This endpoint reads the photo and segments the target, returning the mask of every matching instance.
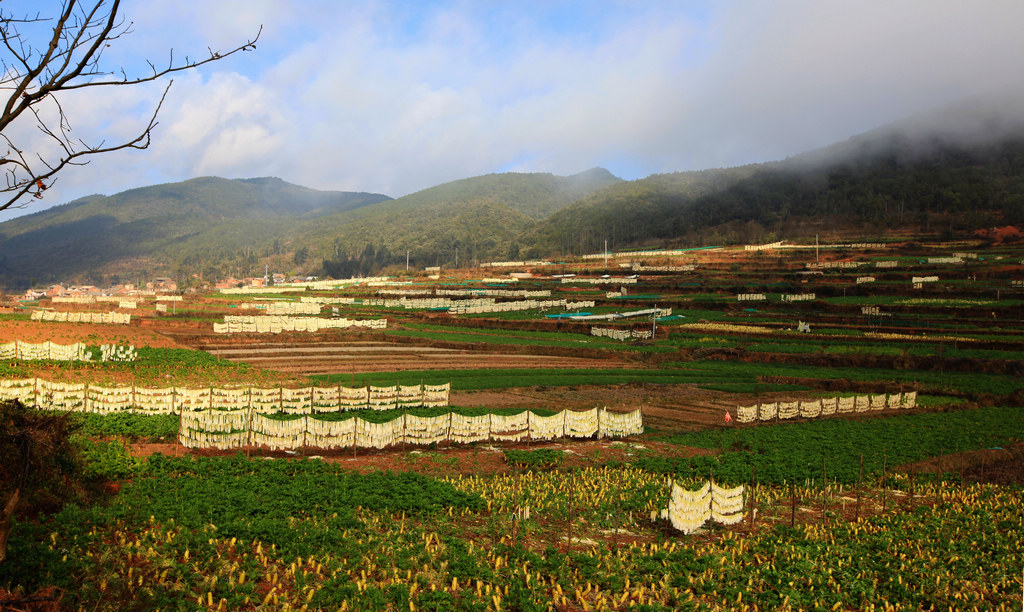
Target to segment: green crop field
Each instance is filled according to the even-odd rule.
[[[133,481],[107,506],[68,506],[42,523],[19,524],[8,561],[0,566],[0,584],[15,582],[28,590],[46,585],[66,592],[65,605],[108,609],[127,599],[147,608],[245,608],[261,606],[325,609],[476,609],[621,608],[630,603],[653,609],[709,609],[738,606],[860,609],[879,601],[900,608],[977,606],[987,608],[1019,605],[1020,545],[1024,520],[1018,494],[992,485],[961,485],[942,481],[916,486],[913,500],[880,499],[895,492],[869,485],[857,490],[753,487],[759,516],[750,530],[713,528],[697,539],[672,536],[647,516],[669,502],[664,479],[633,468],[593,468],[492,477],[433,478],[407,472],[358,474],[316,461],[249,461],[243,456],[208,459],[171,459],[155,456],[135,467]],[[825,515],[788,526],[789,495],[800,496],[800,504],[828,509]],[[850,496],[864,497],[857,522],[842,517],[840,511]],[[913,546],[914,555],[892,553]]]
[[[556,270],[581,277],[571,285],[538,265],[534,277],[498,284],[502,269],[444,270],[436,282],[411,271],[372,285],[352,283],[343,290],[187,296],[170,317],[140,306],[129,332],[167,334],[179,348],[139,347],[136,362],[0,360],[0,378],[90,384],[95,393],[134,397],[134,387],[177,387],[174,397],[195,400],[171,414],[146,414],[83,400],[67,419],[69,452],[31,465],[39,479],[22,478],[33,509],[16,514],[0,576],[0,609],[177,610],[850,610],[1019,609],[1024,571],[1021,480],[1024,434],[1024,287],[1020,245],[992,248],[926,242],[882,247],[811,249],[746,252],[739,248],[689,252],[685,258],[651,255],[647,265],[695,265],[685,272],[636,268],[633,256],[611,263],[567,258]],[[591,327],[652,330],[650,315],[568,322],[546,316],[569,313],[560,307],[456,316],[440,309],[369,305],[396,296],[513,301],[540,289],[555,299],[595,301],[592,315],[671,307],[652,340],[622,341],[590,335]],[[301,297],[321,300],[311,316],[388,320],[385,327],[280,333],[214,334],[213,324],[247,303],[299,303]],[[897,399],[917,393],[914,407],[796,417],[740,424],[732,420],[751,405],[890,394]],[[488,428],[486,441],[457,445],[447,438],[459,416],[513,416],[528,411],[576,437],[544,441]],[[592,436],[568,430],[574,410],[609,407]],[[640,408],[645,432],[610,440],[616,422]],[[21,454],[14,431],[22,416],[0,421],[0,451]],[[447,435],[417,446],[405,438],[406,423]],[[0,318],[11,330],[45,327],[20,311]],[[447,401],[427,402],[428,386],[451,384]],[[401,438],[371,438],[404,418]],[[967,249],[980,255],[966,263],[937,263]],[[30,381],[9,388],[47,401]],[[342,435],[353,418],[360,418],[360,434]],[[767,300],[738,301],[741,293],[765,294]],[[782,296],[811,293],[815,299],[787,302]],[[62,419],[53,411],[28,411],[39,418]],[[911,277],[938,276],[915,289]],[[876,268],[874,261],[897,261],[899,268]],[[214,448],[234,435],[233,451]],[[233,396],[231,389],[267,388]],[[90,329],[89,347],[103,335]]]

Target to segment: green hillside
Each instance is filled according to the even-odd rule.
[[[881,233],[904,230],[948,236],[997,225],[1024,224],[1024,135],[1011,134],[987,143],[960,143],[939,137],[915,138],[888,130],[781,162],[730,169],[654,176],[605,189],[551,216],[519,238],[520,242],[531,245],[530,256],[600,252],[606,238],[613,249],[666,244],[687,245],[728,244],[813,237],[817,233]]]
[[[578,201],[524,232],[518,239],[519,243],[529,246],[525,254],[530,257],[601,252],[607,239],[610,248],[620,248],[647,242],[654,238],[683,235],[689,231],[688,220],[681,214],[686,204],[727,189],[740,181],[753,176],[761,166],[746,166],[735,168],[653,175],[645,179],[619,183],[596,192]],[[667,227],[660,226],[668,216],[675,216]]]
[[[519,257],[520,246],[516,241],[517,236],[551,214],[594,192],[623,182],[604,169],[597,168],[567,177],[543,173],[511,173],[493,174],[446,183],[384,203],[326,217],[309,224],[298,240],[310,246],[311,254],[325,259],[327,271],[340,275],[356,272],[368,272],[380,265],[404,263],[407,249],[413,263],[419,266],[454,265],[457,248],[460,262],[484,261],[494,258]]]
[[[199,273],[208,262],[248,260],[254,265],[259,258],[282,250],[281,238],[307,220],[387,200],[387,196],[366,193],[322,192],[294,185],[275,178],[233,180],[205,177],[182,182],[134,189],[112,196],[92,196],[0,224],[0,284],[12,289],[26,286],[31,280],[40,283],[75,280],[83,282],[117,282],[158,275],[184,275],[194,270]]]
[[[229,180],[209,177],[133,190],[109,197],[94,196],[0,224],[0,285],[13,289],[59,281],[106,284],[166,275],[191,282],[263,274],[264,266],[288,274],[318,274],[336,277],[376,273],[409,260],[414,267],[464,265],[487,261],[599,252],[641,247],[748,243],[846,234],[879,235],[895,232],[956,236],[999,225],[1024,225],[1024,117],[1010,106],[976,101],[911,118],[787,160],[732,168],[662,174],[625,182],[600,167],[567,178],[544,173],[500,173],[454,181],[396,199],[368,193],[318,192],[271,178]]]
[[[440,185],[394,200],[377,194],[320,192],[271,178],[231,180],[210,177],[131,190],[111,197],[94,196],[0,224],[0,284],[12,289],[60,281],[97,283],[127,282],[158,275],[209,280],[263,274],[264,265],[285,273],[371,273],[386,265],[405,261],[406,249],[417,266],[454,263],[457,256],[464,262],[517,253],[516,237],[539,220],[602,187],[623,182],[603,169],[595,169],[568,177],[537,173],[504,173],[471,178]]]

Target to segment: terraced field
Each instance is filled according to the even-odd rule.
[[[526,354],[504,354],[472,349],[452,349],[403,343],[364,341],[339,342],[325,341],[264,342],[250,341],[230,343],[205,344],[207,351],[218,357],[263,368],[296,375],[314,375],[417,370],[496,369],[521,368],[540,369],[632,367],[629,363],[622,361]]]
[[[455,444],[448,438],[412,449],[404,437],[378,449],[300,445],[285,450],[247,441],[245,451],[183,448],[178,415],[83,415],[91,467],[115,494],[88,510],[74,506],[14,532],[15,561],[0,564],[0,600],[34,594],[73,608],[124,609],[130,601],[166,609],[471,609],[475,610],[692,609],[1016,609],[1020,602],[1022,516],[1019,491],[1024,469],[1024,245],[913,243],[775,251],[711,250],[674,257],[653,255],[621,257],[609,270],[595,260],[563,262],[513,281],[494,269],[448,271],[439,282],[420,275],[292,293],[187,296],[170,316],[140,306],[128,328],[28,321],[27,312],[3,316],[0,339],[133,343],[140,346],[136,363],[0,361],[1,377],[110,385],[196,388],[253,386],[290,388],[451,385],[450,407],[359,411],[367,424],[440,422],[449,434],[456,419],[536,416],[606,407],[613,413],[641,410],[645,433],[622,439],[526,439]],[[710,479],[742,492],[742,521],[677,532],[660,515],[673,495],[668,478],[694,493]],[[334,329],[312,333],[214,333],[214,324],[242,311],[309,309],[308,298],[318,300],[315,317],[386,321],[384,329]],[[827,398],[914,396],[915,405],[858,412],[801,412]],[[739,424],[739,408],[778,402],[802,410]],[[544,293],[544,308],[524,308],[515,292]],[[409,298],[463,301],[456,308],[403,301]],[[270,423],[309,422],[294,414],[268,414]],[[318,428],[353,419],[351,413],[330,415]]]

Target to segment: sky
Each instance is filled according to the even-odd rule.
[[[120,13],[132,24],[131,33],[109,43],[102,66],[136,75],[173,58],[202,57],[241,45],[263,27],[255,49],[174,76],[148,150],[97,155],[89,165],[65,170],[42,200],[30,199],[21,210],[0,211],[0,221],[92,194],[114,194],[131,188],[210,175],[232,178],[273,176],[314,189],[373,192],[397,197],[452,180],[496,172],[548,172],[565,176],[600,166],[629,181],[653,174],[778,160],[832,143],[919,112],[1019,85],[1024,75],[1024,3],[1019,0],[695,1],[537,0],[380,0],[122,0]],[[146,125],[169,79],[159,83],[125,88],[93,88],[77,91],[61,101],[75,135],[88,143],[130,140]],[[4,0],[7,14],[59,12],[57,0]],[[45,150],[45,139],[26,125],[13,125],[5,134],[27,150]]]

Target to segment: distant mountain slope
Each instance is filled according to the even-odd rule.
[[[426,210],[453,205],[482,202],[486,202],[516,210],[534,219],[541,219],[596,190],[623,181],[602,168],[594,168],[587,171],[566,177],[545,173],[498,173],[458,180],[433,187],[393,200],[386,205],[362,211],[352,216],[366,215],[370,216],[385,211],[409,211],[415,209]]]
[[[557,212],[547,219],[526,230],[516,241],[529,246],[527,253],[530,257],[560,254],[575,254],[599,252],[607,239],[610,248],[622,248],[630,245],[641,244],[650,239],[685,234],[690,228],[679,224],[687,222],[678,214],[691,202],[712,194],[718,193],[751,176],[763,166],[744,167],[653,175],[644,179],[619,183],[596,192]]]
[[[325,258],[349,262],[363,259],[369,245],[373,253],[372,261],[362,261],[366,265],[404,262],[407,250],[414,264],[421,265],[454,264],[457,248],[461,262],[506,256],[517,251],[516,237],[539,220],[602,188],[623,182],[605,169],[595,168],[579,174],[563,177],[545,173],[511,173],[493,174],[450,182],[383,203],[325,217],[308,226],[299,239]],[[364,271],[368,268],[364,265],[346,269]]]
[[[206,176],[184,182],[133,189],[113,196],[92,196],[0,224],[0,283],[9,287],[22,287],[32,280],[39,282],[79,279],[97,282],[115,277],[131,282],[142,276],[187,272],[187,268],[201,266],[204,260],[239,256],[254,260],[274,248],[274,242],[304,221],[390,199],[380,194],[317,191],[272,178],[232,180]]]
[[[1024,105],[967,104],[923,114],[784,161],[723,170],[658,175],[604,189],[551,216],[518,238],[521,243],[531,245],[530,256],[601,251],[605,239],[615,249],[657,244],[697,244],[749,242],[782,238],[805,238],[820,232],[848,231],[876,233],[903,228],[907,230],[949,233],[996,225],[1024,223],[1024,114],[1016,111]]]
[[[648,246],[722,244],[812,237],[816,233],[881,234],[891,230],[952,234],[995,225],[1024,225],[1024,98],[975,100],[915,117],[782,161],[732,168],[662,174],[625,182],[600,167],[568,177],[537,173],[501,173],[454,181],[396,199],[376,194],[319,192],[269,178],[239,180],[208,178],[136,189],[109,197],[94,196],[0,224],[0,283],[10,289],[56,281],[107,283],[169,274],[181,280],[262,274],[264,266],[283,273],[369,274],[410,261],[414,267],[599,252],[605,244],[615,250]]]

